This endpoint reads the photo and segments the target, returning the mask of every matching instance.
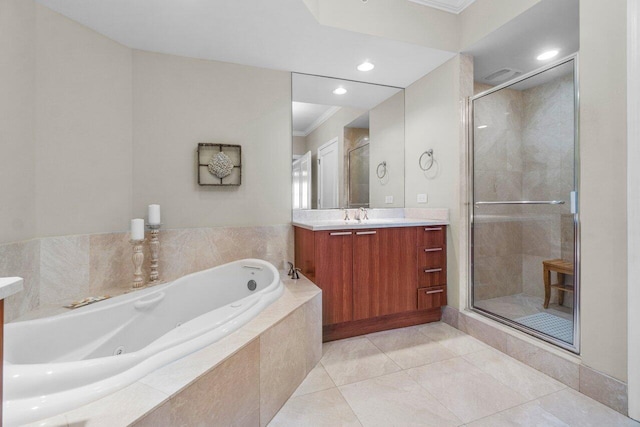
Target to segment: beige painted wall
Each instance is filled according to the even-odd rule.
[[[380,0],[364,2],[360,0],[317,0],[313,2],[304,1],[321,24],[361,33],[388,38],[454,52],[458,50],[459,33],[458,28],[458,15],[439,10],[434,8],[426,7],[410,1]]]
[[[405,96],[403,90],[381,103],[370,111],[370,167],[369,171],[370,207],[378,208],[404,207],[404,171],[405,165],[404,156],[405,121],[404,108]],[[387,174],[383,179],[379,179],[376,174],[377,166],[383,161],[387,162]],[[385,196],[393,196],[393,203],[389,204],[385,203]]]
[[[48,236],[126,230],[131,216],[131,191],[132,121],[131,98],[132,89],[131,66],[131,50],[40,5],[36,5],[36,140],[35,161],[37,236]]]
[[[2,0],[0,4],[0,234],[0,243],[25,240],[35,236],[35,187],[33,153],[35,142],[34,128],[35,124],[35,15],[33,2],[21,0]]]
[[[133,169],[133,213],[144,216],[148,203],[159,203],[163,210],[163,221],[168,228],[241,225],[289,224],[291,216],[291,89],[290,73],[213,61],[207,61],[139,51],[133,51],[133,116],[134,128]],[[242,186],[227,188],[198,186],[196,174],[196,149],[199,142],[242,144]]]
[[[473,71],[470,57],[458,55],[405,89],[405,113],[406,119],[405,139],[405,206],[411,208],[427,207],[450,208],[450,226],[448,230],[447,246],[448,266],[447,277],[448,304],[457,308],[461,308],[460,286],[465,284],[465,269],[460,266],[466,256],[462,244],[466,233],[464,225],[466,221],[461,194],[464,183],[464,160],[462,140],[461,115],[461,100],[466,96],[472,95],[473,87]],[[437,163],[430,171],[424,172],[418,168],[418,159],[423,152],[430,148],[434,150],[434,157]],[[428,196],[428,203],[416,203],[417,196],[425,192]]]
[[[350,123],[361,115],[367,111],[344,106],[306,137],[307,151],[312,151],[312,208],[317,208],[317,152],[319,147],[337,137],[339,154],[344,152],[344,126]],[[339,188],[341,189],[339,193],[339,206],[346,206],[346,199],[344,166],[345,164],[343,156],[339,156]]]
[[[582,0],[580,4],[580,119],[581,197],[580,201],[582,245],[581,249],[582,265],[581,272],[582,356],[584,364],[624,381],[627,376],[627,333],[626,172],[626,2],[604,2],[597,0]]]
[[[469,47],[484,37],[535,5],[542,0],[477,0],[458,15],[459,32],[459,50],[463,50]]]
[[[236,65],[135,52],[30,0],[11,0],[0,3],[0,61],[0,103],[1,137],[0,173],[5,183],[0,190],[0,243],[37,237],[127,230],[130,218],[145,216],[148,202],[162,203],[166,227],[184,227],[281,224],[290,222],[290,160],[291,156],[290,73]],[[194,155],[197,141],[219,141],[243,144],[243,185],[238,188],[199,188],[196,183]]]
[[[293,154],[296,155],[304,155],[308,150],[306,144],[306,137],[302,136],[293,136]]]
[[[455,52],[463,50],[539,2],[541,0],[477,0],[458,15],[408,1],[389,0],[364,2],[360,0],[304,0],[310,10],[321,24],[363,33],[417,44],[437,49]]]

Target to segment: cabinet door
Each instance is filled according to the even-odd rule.
[[[309,230],[298,227],[294,227],[295,237],[295,266],[301,269],[301,272],[310,280],[315,283],[316,280],[315,275],[315,236],[314,232]]]
[[[315,253],[316,267],[315,272],[316,284],[323,290],[323,325],[334,324],[353,320],[352,251],[353,253],[352,232],[348,231],[324,231],[315,233]]]
[[[353,243],[353,286],[354,298],[353,302],[354,316],[354,320],[362,319],[379,316],[381,301],[385,300],[385,295],[381,294],[380,259],[379,230],[358,230],[354,232]]]
[[[417,269],[416,251],[416,230],[412,227],[404,228],[389,228],[379,229],[380,256],[379,260],[380,278],[380,291],[379,308],[376,314],[378,316],[394,313],[398,313],[417,309],[417,276],[411,273]]]

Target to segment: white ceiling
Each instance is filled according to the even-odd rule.
[[[306,136],[343,107],[353,108],[368,111],[402,90],[401,88],[323,77],[319,76],[293,73],[292,78],[292,116],[294,136]],[[362,116],[348,126],[353,127],[368,128],[368,114]],[[348,91],[344,95],[334,95],[333,90],[341,86]]]
[[[323,75],[396,86],[405,87],[453,57],[454,53],[320,25],[301,0],[40,0],[36,1],[124,45],[137,49],[197,58],[216,60],[273,69]],[[355,67],[365,60],[373,62],[377,67],[369,73],[358,72]]]
[[[452,13],[458,14],[471,4],[475,2],[475,0],[409,0],[409,1],[442,10]]]
[[[298,102],[292,102],[292,123],[294,136],[306,136],[318,127],[325,121],[341,108],[336,106],[314,104]]]
[[[385,100],[394,95],[402,90],[401,88],[377,85],[345,80],[329,78],[311,75],[299,74],[293,74],[292,79],[292,100],[296,102],[353,108],[365,110],[370,110]],[[347,93],[343,95],[334,95],[332,91],[338,87],[342,87],[346,89]]]
[[[542,0],[542,1],[479,41],[466,52],[474,56],[474,74],[475,80],[484,83],[494,85],[502,83],[506,80],[487,81],[485,77],[503,68],[510,68],[518,70],[523,74],[579,51],[579,0]],[[539,61],[535,58],[541,53],[555,48],[560,51],[557,57],[546,61]]]

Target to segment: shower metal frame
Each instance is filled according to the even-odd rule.
[[[466,111],[467,169],[467,176],[468,235],[468,258],[467,269],[468,285],[467,308],[472,311],[569,351],[576,354],[580,354],[580,231],[580,172],[579,105],[579,63],[578,52],[544,66],[466,99]],[[573,61],[574,82],[574,188],[576,195],[574,221],[574,273],[573,316],[573,343],[568,343],[521,324],[513,320],[474,306],[474,258],[473,253],[474,215],[474,129],[473,102],[481,98],[571,61]]]

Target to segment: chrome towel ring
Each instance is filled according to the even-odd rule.
[[[419,159],[419,166],[422,171],[427,171],[431,169],[433,165],[434,161],[433,153],[433,149],[429,149],[423,153],[422,154]],[[424,167],[423,166],[423,161],[422,163],[423,157],[426,155],[429,159],[427,163],[429,164]]]
[[[379,163],[376,169],[376,174],[379,179],[383,179],[386,176],[387,172],[387,165],[386,161],[382,161],[384,162]]]

